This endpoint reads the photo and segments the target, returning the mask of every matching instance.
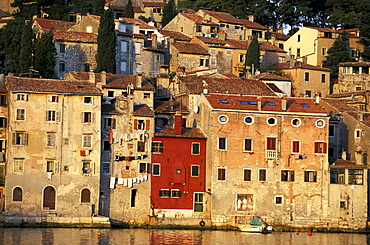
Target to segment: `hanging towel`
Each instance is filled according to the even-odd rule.
[[[119,184],[123,185],[124,181],[124,179],[122,178],[118,178],[118,184]]]
[[[131,188],[133,187],[133,183],[132,178],[129,178],[128,181],[128,187]]]
[[[138,176],[136,179],[137,183],[140,183],[141,181],[141,180]]]
[[[85,156],[85,151],[84,150],[80,150],[80,156]]]
[[[127,179],[123,179],[123,185],[127,187],[128,185],[128,180]]]
[[[46,175],[47,180],[48,179],[52,179],[52,176],[53,172],[47,172]]]
[[[110,189],[115,189],[115,184],[116,178],[115,177],[111,177],[110,180]]]
[[[142,181],[147,181],[148,179],[148,175],[144,175],[144,180]]]
[[[85,150],[85,156],[91,155],[90,154],[90,150]]]
[[[137,183],[137,178],[132,178],[132,182],[135,183]]]

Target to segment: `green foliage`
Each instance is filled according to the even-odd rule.
[[[260,70],[260,47],[257,38],[257,36],[253,36],[253,38],[250,43],[247,50],[245,57],[244,69],[242,75],[244,78],[248,70],[252,72],[254,73],[255,71]],[[248,69],[247,68],[247,67],[251,67]]]
[[[32,23],[30,20],[24,27],[23,29],[21,41],[21,46],[19,60],[17,71],[17,73],[29,73],[30,69],[33,65],[33,52],[34,46],[33,48],[34,34],[32,28]]]
[[[25,20],[27,19],[30,20],[33,18],[31,17],[40,13],[39,2],[35,0],[14,0],[13,4],[12,2],[11,5],[12,7],[17,8],[16,12],[14,13],[13,14],[16,19],[20,19]]]
[[[72,0],[73,7],[83,13],[91,13],[93,9],[93,5],[91,1],[87,0]]]
[[[104,13],[105,0],[94,0],[93,9],[93,14],[96,15],[102,16]]]
[[[42,38],[37,39],[35,43],[35,60],[34,69],[38,71],[41,77],[46,78],[56,78],[56,76],[54,72],[55,61],[55,57],[56,51],[53,40],[53,35],[50,33],[45,33],[40,37]]]
[[[178,13],[174,0],[169,0],[169,2],[164,6],[163,10],[163,14],[161,22],[161,24],[163,27],[169,23]]]
[[[147,23],[151,22],[152,21],[154,20],[150,17],[146,18],[145,16],[141,15],[137,18],[141,20],[142,20]]]
[[[348,36],[344,31],[342,35],[335,40],[332,47],[328,49],[327,53],[326,60],[323,61],[323,66],[332,70],[331,76],[334,78],[338,77],[338,64],[344,62],[349,62],[351,61],[349,45]]]
[[[133,6],[131,0],[128,0],[128,2],[125,8],[125,15],[123,15],[127,18],[134,18],[134,11]]]
[[[247,1],[243,0],[236,0],[232,1],[223,1],[222,4],[222,11],[225,12],[229,13],[234,16],[238,18],[244,19],[247,18],[246,11],[247,13]]]
[[[96,54],[97,67],[95,71],[98,72],[104,71],[108,73],[116,73],[116,64],[115,60],[116,52],[116,37],[113,13],[113,11],[110,7],[108,10],[105,10],[103,15],[102,15],[98,32],[98,37],[97,41],[98,43],[97,56]]]
[[[48,18],[50,19],[68,21],[69,19],[69,13],[72,8],[69,4],[67,4],[65,0],[54,0],[54,3],[44,11],[49,15]]]

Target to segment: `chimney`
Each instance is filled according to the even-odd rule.
[[[176,135],[181,135],[182,133],[182,115],[180,111],[176,111],[175,117],[174,130]]]
[[[101,83],[103,86],[106,85],[106,73],[107,72],[103,71],[101,73]]]
[[[276,36],[277,35],[273,34],[271,36],[271,43],[274,47],[276,44]]]
[[[151,39],[152,37],[152,48],[156,49],[157,47],[157,35],[156,34],[152,34]]]
[[[287,109],[287,101],[285,96],[283,96],[282,99],[281,104],[282,102],[281,107],[282,105],[282,111],[284,111],[284,113]]]
[[[258,111],[261,111],[262,107],[261,97],[259,96],[258,95],[257,100]]]
[[[218,35],[220,40],[226,41],[224,40],[226,40],[226,33],[224,31],[220,31]]]
[[[363,113],[361,112],[359,112],[358,115],[358,119],[359,121],[363,121],[364,117]]]
[[[293,68],[295,65],[295,57],[296,56],[292,55],[290,57],[290,68]]]
[[[321,94],[320,92],[316,92],[315,95],[315,104],[318,104],[316,105],[320,104]]]
[[[343,160],[347,160],[347,152],[346,151],[342,151],[342,158]]]
[[[273,26],[270,26],[269,28],[269,32],[275,32],[273,30]]]
[[[278,33],[283,34],[283,28],[279,27],[281,28],[278,28]]]
[[[89,74],[89,82],[93,84],[95,84],[95,73],[92,71],[90,71]]]
[[[143,77],[141,73],[138,73],[136,76],[136,86],[137,88],[141,88],[142,87]]]
[[[248,18],[249,21],[254,22],[254,16],[252,15],[251,14]]]
[[[208,85],[204,80],[203,82],[203,94],[206,95],[208,94]]]

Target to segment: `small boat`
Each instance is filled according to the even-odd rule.
[[[238,225],[238,227],[241,231],[246,232],[259,233],[268,234],[272,232],[273,230],[272,226],[268,225],[261,217],[257,216],[258,219],[254,219],[249,222],[249,224],[242,224]]]

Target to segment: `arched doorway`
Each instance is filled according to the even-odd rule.
[[[43,209],[49,209],[54,210],[55,208],[55,194],[56,196],[55,189],[53,187],[49,186],[44,189],[43,202]]]

